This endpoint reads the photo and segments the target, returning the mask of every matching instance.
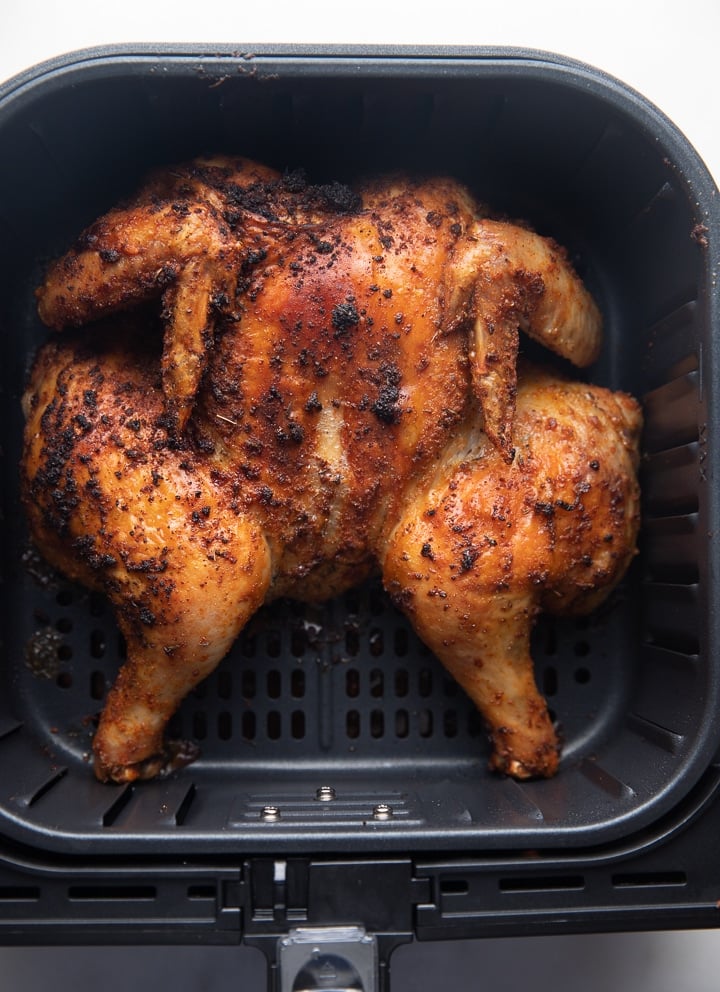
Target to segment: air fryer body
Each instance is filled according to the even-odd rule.
[[[17,77],[0,90],[0,182],[3,478],[2,691],[0,695],[0,933],[5,942],[254,942],[288,959],[301,953],[303,936],[281,943],[297,927],[355,926],[372,935],[382,957],[398,940],[577,930],[715,925],[717,920],[718,748],[717,512],[717,336],[720,322],[718,192],[692,148],[660,112],[625,86],[586,66],[533,51],[479,49],[210,51],[102,49],[59,60]],[[213,152],[238,153],[327,182],[394,170],[454,175],[480,199],[563,243],[603,311],[607,338],[590,379],[635,394],[644,404],[641,551],[623,583],[601,610],[586,619],[540,620],[533,641],[538,680],[564,736],[562,767],[554,780],[520,783],[490,773],[482,727],[472,706],[373,582],[318,607],[283,601],[259,612],[215,674],[185,701],[172,733],[198,741],[202,754],[194,765],[157,782],[112,787],[94,780],[88,758],[94,718],[122,660],[123,646],[106,602],[54,575],[30,547],[18,500],[22,389],[32,355],[48,334],[36,315],[33,292],[45,267],[92,219],[135,189],[150,168]]]

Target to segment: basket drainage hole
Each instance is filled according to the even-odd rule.
[[[370,673],[369,683],[370,695],[375,698],[380,698],[383,696],[384,688],[384,674],[382,670],[378,669],[373,669]]]
[[[384,651],[384,638],[383,631],[379,629],[375,629],[370,632],[368,640],[368,645],[370,653],[373,657],[378,657],[382,655]]]
[[[403,657],[408,654],[409,646],[409,639],[407,629],[400,627],[395,629],[394,638],[394,652],[397,657]]]
[[[407,738],[409,731],[409,716],[408,711],[404,709],[396,710],[395,719],[395,736],[400,739],[404,739]]]
[[[58,673],[56,681],[57,686],[62,689],[68,689],[72,687],[73,681],[72,673],[65,671]]]
[[[431,710],[426,709],[419,712],[419,733],[422,738],[430,738],[433,734],[433,714]]]
[[[274,658],[280,657],[282,650],[282,642],[281,635],[276,631],[271,631],[267,633],[266,650],[269,657]]]
[[[360,734],[360,713],[356,710],[349,710],[346,715],[346,733],[349,739],[357,739]]]
[[[223,741],[227,741],[231,739],[233,734],[233,725],[232,714],[227,711],[223,711],[218,716],[217,731],[219,739]]]
[[[458,733],[458,720],[456,711],[452,710],[449,710],[444,712],[443,723],[444,735],[448,738],[455,738]]]
[[[233,691],[233,684],[232,673],[226,670],[221,670],[218,675],[217,685],[218,697],[223,700],[227,700],[231,699]]]
[[[198,711],[194,714],[192,723],[193,729],[193,735],[196,740],[204,740],[207,736],[207,717],[204,711]]]
[[[270,711],[267,715],[267,735],[270,740],[276,740],[280,739],[282,731],[282,726],[281,713],[278,711]]]
[[[97,629],[93,629],[90,635],[90,653],[92,658],[99,659],[104,657],[106,649],[106,641],[104,631]]]
[[[556,669],[553,667],[547,667],[544,672],[543,677],[543,694],[547,697],[556,695],[558,690],[558,677]]]
[[[105,613],[106,603],[104,596],[98,593],[91,593],[89,600],[89,608],[91,616],[96,617],[100,617]]]
[[[305,713],[301,710],[294,710],[291,715],[291,734],[294,740],[300,740],[304,739],[306,730],[305,727]]]
[[[590,670],[584,667],[582,667],[577,669],[574,673],[574,678],[577,683],[583,685],[588,684],[591,680],[591,674]]]
[[[401,668],[396,671],[395,676],[395,695],[399,698],[407,696],[409,689],[409,677],[407,669]]]
[[[241,637],[240,648],[243,657],[248,658],[253,658],[256,656],[257,648],[257,640],[255,636],[245,632]]]
[[[306,631],[301,627],[294,627],[291,632],[290,639],[290,650],[293,657],[300,658],[305,655],[308,645],[308,640]]]
[[[372,737],[376,739],[382,738],[384,734],[384,715],[382,710],[374,709],[370,715],[370,732]]]
[[[257,689],[255,671],[246,669],[241,673],[241,697],[246,700],[250,700],[255,697]]]
[[[282,690],[282,679],[280,671],[274,669],[267,672],[267,693],[269,698],[274,699],[280,698]]]
[[[249,710],[243,713],[241,723],[241,730],[243,739],[247,741],[255,741],[257,730],[257,724],[255,712]]]
[[[303,698],[306,690],[306,683],[305,672],[301,669],[294,669],[291,674],[291,695],[295,698]]]
[[[104,698],[106,690],[106,682],[104,672],[95,670],[90,674],[90,694],[91,698],[98,701]]]

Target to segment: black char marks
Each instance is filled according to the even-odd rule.
[[[314,213],[327,214],[350,214],[360,211],[362,204],[361,197],[348,186],[339,182],[317,185],[309,184],[302,170],[288,173],[280,180],[259,180],[246,185],[220,180],[209,170],[203,176],[204,181],[220,190],[227,204],[224,219],[232,227],[239,223],[243,212],[253,213],[272,223]]]
[[[400,393],[401,372],[398,366],[392,362],[385,362],[380,365],[378,377],[379,385],[378,397],[371,406],[372,413],[384,424],[395,424],[399,422],[402,411],[399,405]]]
[[[354,300],[349,299],[344,302],[335,306],[332,312],[332,324],[335,330],[334,334],[337,339],[347,333],[351,328],[357,326],[360,321],[360,316],[356,307]]]

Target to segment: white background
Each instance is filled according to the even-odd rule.
[[[490,5],[476,0],[417,0],[412,5],[382,0],[265,0],[160,0],[46,0],[0,0],[0,81],[46,58],[83,47],[120,42],[203,42],[235,45],[247,50],[263,42],[509,45],[553,51],[582,60],[613,74],[645,95],[664,111],[687,136],[720,184],[720,74],[717,67],[720,36],[720,0],[603,0],[494,0]],[[529,987],[535,992],[606,992],[717,992],[720,988],[720,932],[695,932],[492,940],[400,948],[393,960],[393,992],[432,992],[445,986],[501,992]],[[106,992],[154,992],[158,986],[175,992],[264,991],[264,967],[256,952],[233,948],[198,948],[0,949],[0,990],[53,988],[54,992],[74,992],[89,984]]]

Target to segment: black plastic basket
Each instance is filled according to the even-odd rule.
[[[0,233],[4,546],[0,715],[0,939],[7,941],[254,941],[273,948],[293,926],[361,925],[380,940],[381,960],[396,940],[596,928],[713,925],[720,882],[716,858],[720,666],[717,613],[717,357],[720,209],[717,190],[692,148],[668,120],[642,97],[594,69],[547,53],[497,49],[260,51],[114,48],[77,53],[18,76],[0,89]],[[487,744],[474,709],[374,584],[319,608],[281,602],[259,613],[219,670],[185,702],[172,730],[201,744],[201,759],[169,780],[112,787],[95,782],[88,760],[93,723],[124,649],[105,602],[55,577],[30,549],[19,505],[17,475],[22,423],[19,400],[31,355],[46,334],[35,312],[33,292],[49,259],[62,252],[82,227],[135,187],[151,167],[215,151],[245,154],[281,168],[302,166],[318,181],[398,169],[453,174],[484,200],[563,242],[605,314],[606,342],[592,380],[637,394],[645,406],[641,552],[621,588],[594,617],[540,622],[533,639],[539,682],[563,731],[565,756],[555,780],[520,784],[487,771]]]

